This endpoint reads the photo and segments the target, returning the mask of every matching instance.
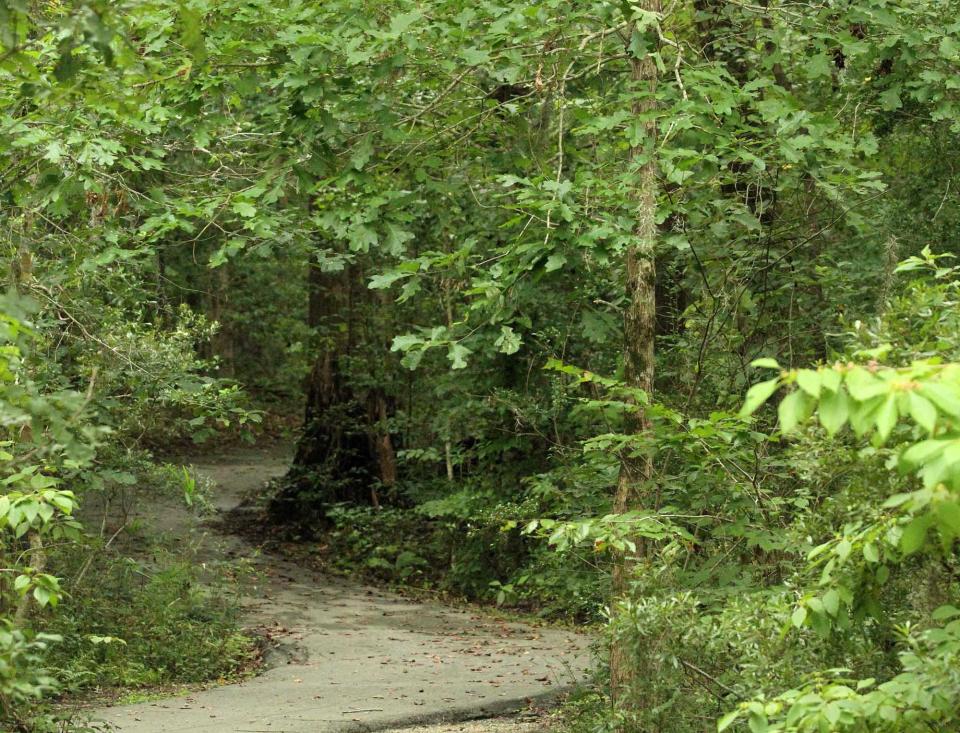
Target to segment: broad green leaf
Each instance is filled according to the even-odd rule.
[[[750,710],[748,717],[748,727],[751,733],[767,733],[769,726],[768,717],[762,712]]]
[[[36,586],[33,591],[33,595],[40,607],[43,608],[51,602],[52,598],[50,591],[48,589],[41,586]]]
[[[181,42],[193,58],[194,64],[199,64],[206,60],[207,52],[203,31],[204,27],[202,13],[182,0],[180,4],[180,34]]]
[[[519,335],[515,333],[510,326],[501,326],[501,334],[494,344],[501,353],[510,354],[516,353],[520,348],[522,343]]]
[[[951,36],[945,35],[941,40],[939,46],[939,52],[942,57],[949,60],[952,60],[956,58],[960,49],[960,43]]]
[[[852,400],[848,400],[849,423],[854,432],[857,437],[861,437],[874,427],[877,413],[886,400],[881,396],[876,396],[865,402],[856,402]]]
[[[849,415],[847,402],[848,398],[846,392],[841,389],[834,392],[826,391],[821,395],[818,410],[818,416],[822,425],[829,435],[833,435],[843,427],[847,420]]]
[[[251,218],[257,215],[257,210],[255,206],[249,202],[245,201],[235,201],[232,205],[232,210],[239,215],[245,218]]]
[[[911,391],[908,396],[909,412],[914,421],[929,433],[934,433],[937,419],[937,411],[933,404],[927,399],[915,391]]]
[[[448,358],[451,363],[451,368],[455,370],[463,369],[467,367],[467,357],[472,353],[470,349],[457,342],[450,344],[448,352]]]
[[[954,501],[945,501],[939,503],[936,508],[936,513],[938,521],[942,527],[950,531],[954,537],[960,536],[960,504]]]
[[[810,416],[815,403],[806,393],[800,390],[795,390],[788,395],[781,402],[778,409],[778,413],[781,430],[784,434],[792,432],[798,425]]]
[[[460,55],[470,66],[477,66],[487,63],[490,59],[490,55],[488,51],[484,49],[476,47],[468,47],[460,50]]]
[[[931,615],[931,618],[936,621],[940,621],[960,616],[960,609],[951,605],[946,605],[938,607]]]
[[[371,289],[384,289],[388,288],[396,282],[409,277],[412,273],[395,270],[376,275],[370,278],[368,287]]]
[[[919,389],[919,393],[928,399],[943,412],[950,416],[955,417],[960,416],[960,396],[954,387],[939,383],[933,382],[922,383]]]
[[[890,394],[877,412],[876,419],[876,427],[881,441],[886,442],[896,424],[898,417],[898,412],[896,394]]]
[[[901,454],[900,461],[908,467],[917,467],[930,462],[939,455],[950,445],[952,441],[942,440],[925,440],[911,446]]]
[[[831,392],[836,392],[840,389],[843,379],[841,374],[832,369],[824,369],[820,374],[820,376],[823,388]]]
[[[412,334],[403,334],[394,337],[391,347],[391,351],[407,351],[412,348],[424,344],[424,340],[422,337]]]
[[[840,561],[843,562],[847,560],[851,553],[853,548],[852,542],[845,538],[836,544],[836,554]]]
[[[739,414],[744,417],[750,416],[771,397],[780,385],[780,378],[777,377],[772,379],[753,385],[748,391]]]
[[[802,628],[807,617],[807,609],[803,606],[799,606],[794,611],[791,617],[791,622],[794,627],[798,628]]]
[[[839,593],[835,590],[829,590],[822,598],[823,606],[825,610],[830,616],[835,617],[837,616],[839,610],[840,598]]]
[[[923,547],[926,537],[928,525],[928,519],[925,517],[915,517],[903,530],[900,541],[900,548],[904,555],[910,555],[915,553]]]
[[[740,715],[740,711],[735,710],[725,714],[718,720],[717,727],[717,733],[721,733],[731,726],[736,721]]]
[[[799,387],[813,398],[819,398],[822,384],[820,375],[817,371],[809,369],[802,369],[797,372],[796,380]]]
[[[562,269],[568,259],[562,254],[553,254],[547,259],[544,270],[550,272]]]
[[[875,377],[866,370],[861,367],[856,367],[845,374],[845,381],[849,393],[852,398],[858,402],[865,402],[882,394],[889,392],[889,386]]]

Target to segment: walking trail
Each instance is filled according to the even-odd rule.
[[[174,540],[201,544],[201,557],[230,562],[252,561],[261,576],[246,608],[248,625],[272,629],[285,641],[267,657],[267,670],[248,681],[199,691],[186,696],[98,710],[93,715],[124,733],[313,733],[384,730],[420,724],[459,721],[510,713],[548,700],[584,680],[589,666],[588,638],[570,631],[502,621],[473,611],[414,601],[351,581],[331,577],[273,555],[259,555],[251,545],[219,528],[217,522],[200,521],[171,501],[142,509],[145,520],[169,533]],[[286,461],[267,452],[251,452],[208,460],[194,467],[217,483],[212,500],[221,514],[237,510],[243,498],[286,469]]]

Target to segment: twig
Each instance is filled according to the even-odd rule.
[[[735,696],[739,699],[741,697],[740,693],[725,685],[705,671],[694,665],[682,659],[679,659],[681,665],[707,679],[723,690]]]

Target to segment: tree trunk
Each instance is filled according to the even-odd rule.
[[[227,321],[229,305],[229,296],[231,285],[230,262],[222,264],[213,271],[210,291],[209,319],[219,324],[218,330],[213,336],[211,346],[213,355],[219,359],[219,376],[231,378],[235,375],[235,354],[233,334]]]
[[[354,300],[350,282],[358,276],[351,267],[338,273],[324,273],[316,263],[310,263],[308,323],[316,330],[318,355],[307,381],[303,431],[283,487],[271,504],[271,513],[277,521],[309,526],[323,519],[325,506],[330,503],[377,504],[377,499],[371,488],[377,480],[384,481],[379,452],[386,446],[371,445],[369,412],[365,403],[354,391],[347,377],[346,364],[353,351]]]
[[[635,194],[636,214],[633,246],[627,250],[625,287],[628,301],[624,321],[624,381],[628,387],[652,394],[654,383],[654,344],[656,328],[656,290],[655,245],[657,237],[656,212],[657,208],[656,121],[652,118],[645,121],[645,142],[631,151],[632,160],[639,162]],[[614,513],[622,513],[651,504],[653,469],[651,456],[628,449],[622,453],[620,473],[614,500]],[[633,691],[641,660],[632,657],[622,641],[614,641],[610,652],[611,692],[614,703],[626,712],[643,707],[644,703]],[[658,79],[658,71],[652,55],[632,59],[632,80],[639,98],[634,105],[634,114],[651,115],[656,109],[655,95]],[[627,594],[633,566],[646,549],[638,537],[636,554],[622,553],[615,560],[612,575],[613,607],[615,615],[618,602]],[[638,435],[650,431],[650,421],[642,407],[638,403],[629,418],[628,431]],[[642,9],[654,13],[661,13],[661,0],[643,0]]]
[[[389,428],[389,416],[394,411],[389,408],[388,398],[384,389],[376,388],[371,395],[371,409],[370,422],[375,428],[370,435],[373,443],[373,451],[377,456],[379,484],[389,493],[397,482],[398,471],[396,454]],[[371,501],[377,509],[380,505],[380,500],[376,485],[371,486]]]

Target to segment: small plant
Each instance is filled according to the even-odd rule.
[[[181,484],[184,500],[187,506],[192,508],[198,499],[197,484],[196,478],[187,467],[183,466],[180,470]]]

